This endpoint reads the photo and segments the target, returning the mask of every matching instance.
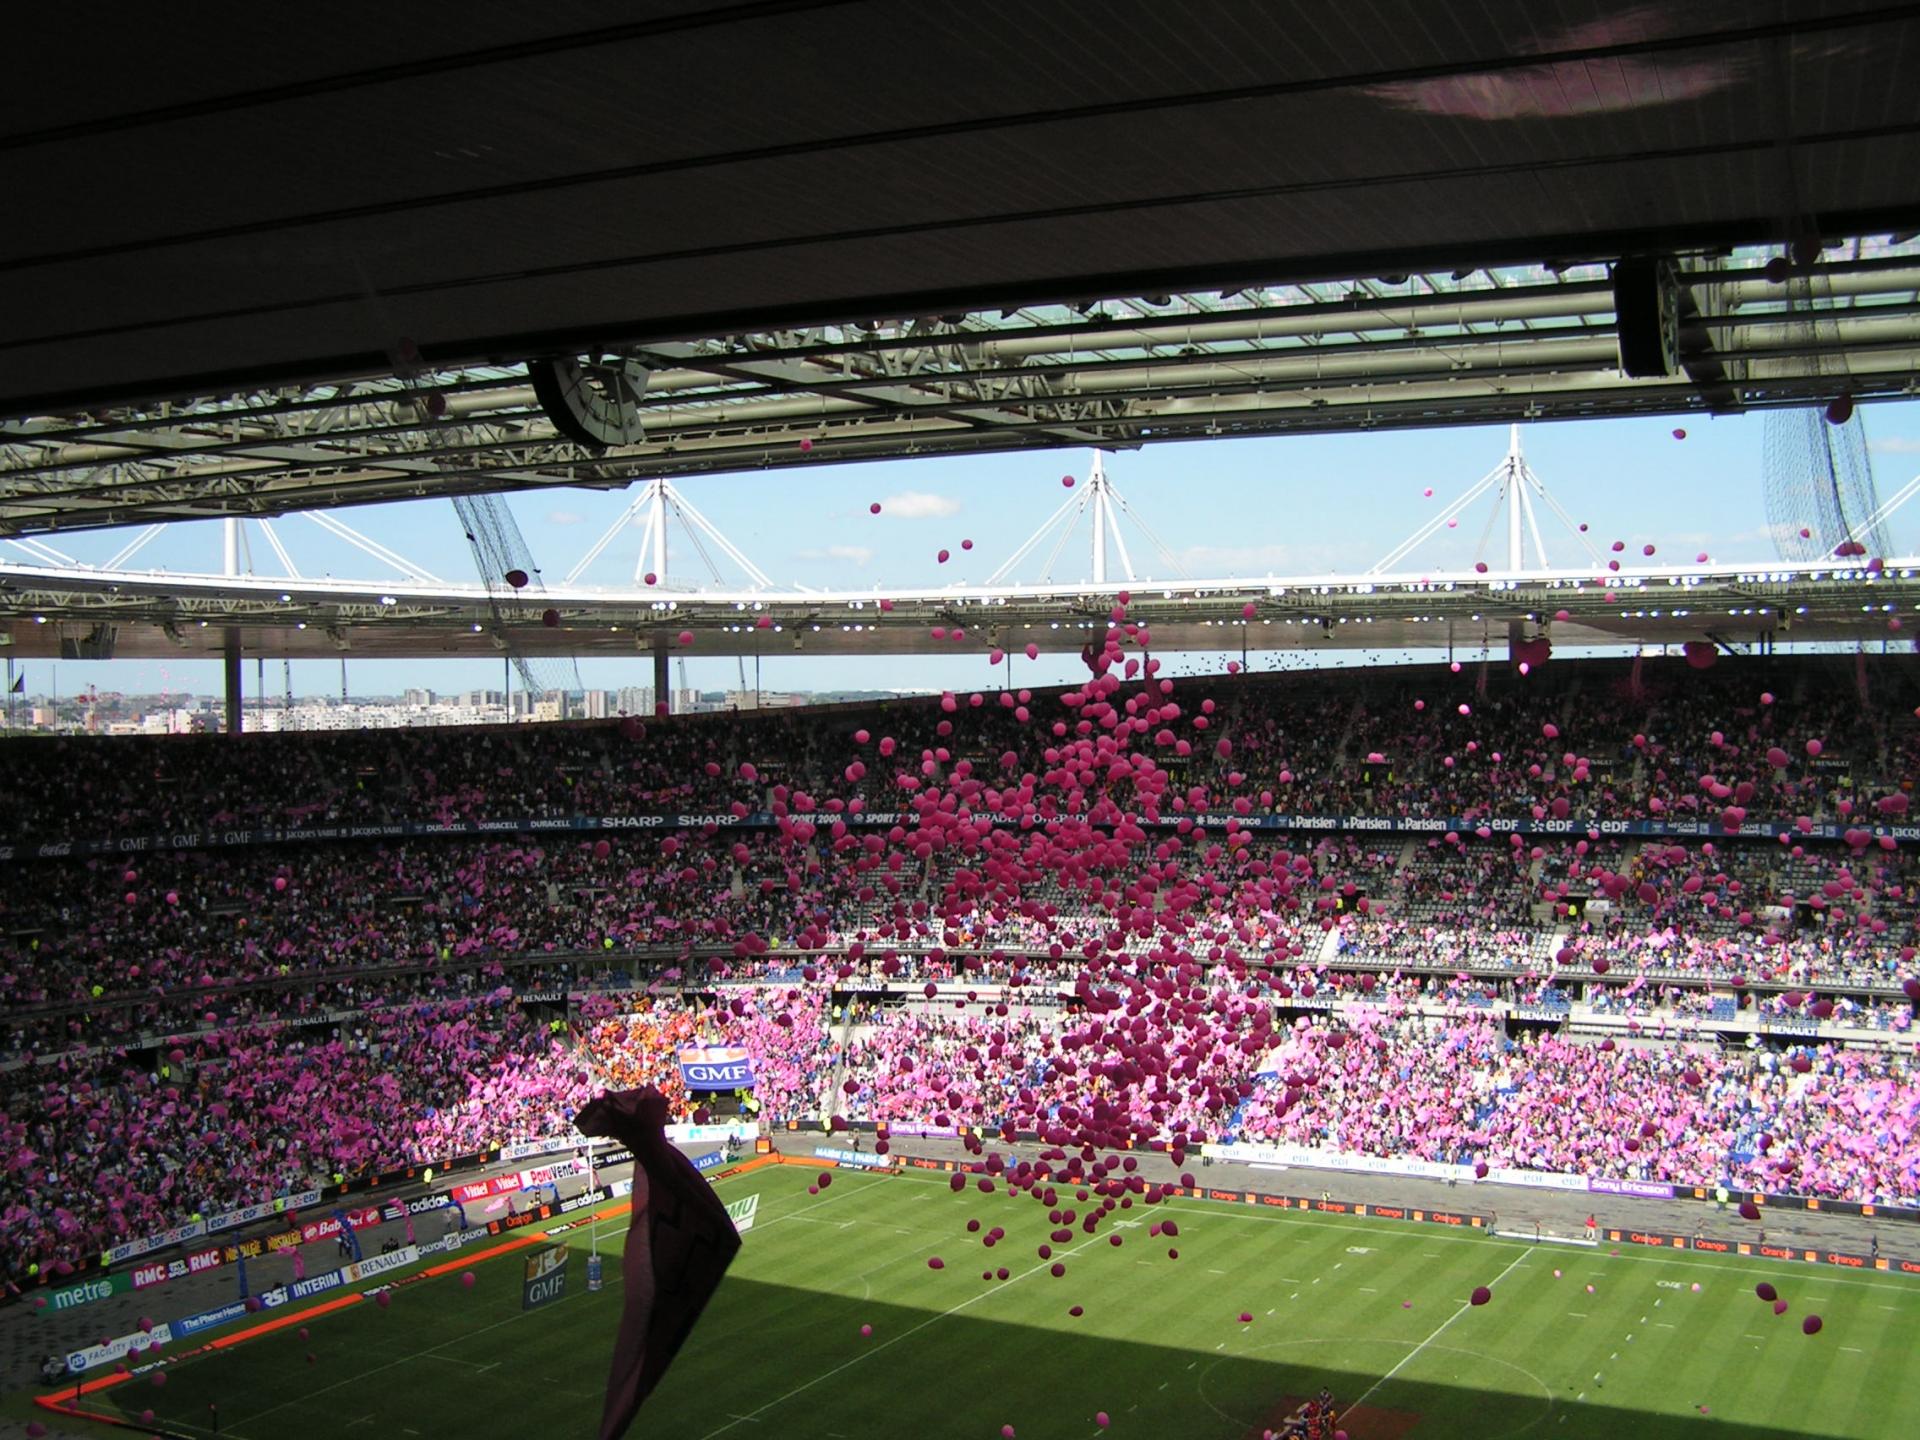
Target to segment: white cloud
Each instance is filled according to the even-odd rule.
[[[564,510],[555,510],[549,512],[545,518],[548,524],[561,527],[578,525],[584,523],[585,517],[576,512]]]
[[[1875,453],[1892,454],[1913,454],[1920,453],[1920,438],[1900,436],[1875,437],[1868,441],[1868,448]]]
[[[874,553],[869,547],[853,545],[836,544],[823,548],[811,548],[797,552],[797,558],[805,560],[827,560],[840,561],[863,567],[871,561]]]
[[[950,517],[957,514],[962,507],[959,501],[946,496],[923,492],[908,491],[882,498],[882,515],[910,519]]]

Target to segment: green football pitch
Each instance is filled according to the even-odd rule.
[[[1194,1199],[1131,1208],[1117,1229],[1060,1245],[1061,1278],[1036,1254],[1052,1227],[1034,1199],[951,1191],[944,1175],[835,1173],[828,1190],[807,1193],[818,1171],[780,1165],[719,1182],[725,1199],[760,1196],[755,1221],[722,1288],[633,1432],[693,1440],[884,1436],[999,1437],[1008,1424],[1022,1440],[1255,1437],[1324,1386],[1334,1392],[1353,1440],[1442,1437],[1831,1436],[1878,1440],[1915,1432],[1920,1403],[1920,1286],[1897,1278],[1761,1262],[1522,1244],[1423,1224],[1267,1211]],[[399,1288],[388,1308],[357,1304],[228,1348],[170,1367],[164,1389],[142,1377],[89,1398],[183,1435],[210,1434],[210,1401],[230,1438],[592,1436],[620,1303],[618,1222],[601,1223],[607,1288],[585,1290],[586,1230],[574,1232],[564,1299],[522,1311],[523,1251],[477,1262],[471,1290],[455,1274]],[[1791,1307],[1780,1317],[1753,1290],[1770,1279]],[[1149,1236],[1149,1222],[1177,1217],[1177,1240]],[[1817,1336],[1801,1332],[1808,1312],[1825,1319]],[[1490,1304],[1466,1303],[1478,1285],[1491,1286]]]

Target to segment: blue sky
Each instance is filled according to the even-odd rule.
[[[1476,552],[1492,502],[1454,513],[1448,504],[1503,458],[1506,427],[1167,444],[1107,456],[1109,478],[1193,577],[1363,571],[1438,512],[1460,518],[1400,568],[1417,572],[1503,559],[1505,531],[1496,523],[1487,552]],[[998,457],[919,460],[696,478],[679,483],[687,498],[780,586],[892,589],[984,581],[1066,497],[1061,475],[1086,476],[1088,452],[1061,451]],[[1761,483],[1762,418],[1585,421],[1524,426],[1523,448],[1534,471],[1600,550],[1622,539],[1636,561],[1645,542],[1675,561],[1772,558]],[[635,493],[557,490],[507,499],[550,585],[558,585]],[[904,688],[987,683],[985,658],[848,660],[783,656],[762,665],[765,689]],[[444,499],[339,511],[340,518],[445,580],[473,579],[473,564],[451,504]],[[58,687],[213,693],[220,683],[213,663],[120,662],[59,665]],[[1862,407],[1882,498],[1920,474],[1920,402]],[[501,684],[496,662],[348,662],[353,694],[391,693],[418,683],[443,691]],[[301,574],[382,578],[388,571],[307,522],[287,518],[277,527]],[[132,565],[216,571],[222,562],[218,524],[176,525],[141,551]],[[631,580],[641,537],[637,526],[617,537],[579,583],[622,587]],[[642,659],[583,664],[588,686],[650,685],[650,665]],[[60,549],[84,561],[104,562],[137,531],[60,536]],[[338,663],[295,663],[295,693],[338,692]],[[1085,520],[1053,568],[1053,579],[1081,579],[1090,574]],[[738,684],[733,661],[688,661],[688,682],[712,690]],[[1122,522],[1137,573],[1159,577],[1170,572],[1138,528]],[[1920,503],[1898,514],[1890,526],[1895,553],[1920,551]],[[1578,563],[1583,553],[1555,521],[1541,516],[1546,547],[1555,563]],[[669,572],[682,581],[706,574],[684,542],[671,547]],[[1072,678],[1074,660],[1021,675],[1033,685]],[[250,541],[258,573],[283,573],[257,531]],[[1040,581],[1049,542],[1009,579]],[[28,664],[28,689],[44,693],[50,678],[46,662]],[[280,691],[280,664],[268,663],[267,690]],[[728,589],[744,583],[722,562]],[[1176,669],[1214,667],[1196,656]]]

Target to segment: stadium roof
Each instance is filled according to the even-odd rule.
[[[1148,628],[1156,652],[1505,649],[1511,636],[1548,635],[1557,647],[1676,644],[1710,638],[1737,652],[1788,642],[1905,642],[1889,621],[1920,628],[1920,557],[1885,564],[1628,566],[1612,571],[1238,578],[1208,581],[1081,583],[896,591],[673,592],[558,588],[506,600],[478,585],[179,575],[0,563],[0,607],[13,617],[11,653],[21,658],[209,658],[221,654],[225,629],[235,627],[249,656],[476,658],[553,655],[610,658],[660,651],[689,655],[984,655],[990,648],[1076,653],[1108,625],[1117,594],[1129,593],[1128,621]]]
[[[347,3],[185,28],[166,10],[133,10],[102,32],[83,11],[39,8],[14,37],[24,52],[85,56],[84,66],[18,65],[0,122],[0,182],[14,199],[0,245],[0,534],[323,506],[447,491],[626,482],[638,476],[1037,446],[1125,446],[1164,438],[1756,406],[1909,393],[1918,370],[1920,117],[1907,82],[1920,60],[1920,7],[1821,0],[1627,7],[1597,1],[1239,6],[1222,0],[1043,9],[931,1],[920,5],[658,3],[618,22],[575,6],[464,5],[455,16]],[[1622,377],[1610,262],[1655,255],[1673,311],[1671,374]],[[611,444],[583,443],[540,402],[525,364],[618,418]],[[1804,247],[1790,284],[1763,278],[1760,243]]]
[[[1050,447],[1126,448],[1161,440],[1658,413],[1710,413],[1912,393],[1920,363],[1920,241],[1852,240],[1787,285],[1765,278],[1762,250],[1691,259],[1680,272],[1697,304],[1690,331],[1699,341],[1673,376],[1630,380],[1620,373],[1613,293],[1603,265],[1501,268],[1043,306],[949,317],[630,345],[585,376],[627,396],[625,437],[605,446],[561,434],[524,366],[484,366],[286,386],[188,402],[0,422],[0,537],[214,516],[251,516],[441,494],[564,486],[620,487],[651,477]]]

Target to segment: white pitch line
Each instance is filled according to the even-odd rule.
[[[317,1389],[278,1403],[252,1415],[239,1418],[235,1425],[250,1425],[265,1416],[349,1385],[354,1385],[374,1375],[421,1358],[441,1358],[437,1352],[449,1346],[459,1344],[540,1311],[522,1311],[418,1352],[413,1352]],[[565,1303],[584,1291],[568,1293],[540,1310],[549,1310],[555,1305]]]
[[[1471,1306],[1463,1301],[1457,1310],[1443,1321],[1426,1339],[1420,1342],[1399,1362],[1341,1413],[1343,1419],[1349,1416],[1452,1325]],[[1489,1285],[1490,1290],[1526,1260],[1530,1251],[1521,1251]]]
[[[1359,1231],[1376,1236],[1395,1232],[1372,1220],[1343,1221],[1316,1213],[1249,1211],[1240,1202],[1216,1201],[1200,1196],[1188,1196],[1167,1204],[1174,1211],[1190,1206],[1207,1207],[1204,1213],[1210,1218],[1310,1228]],[[1635,1250],[1622,1252],[1620,1259],[1629,1256],[1644,1262],[1715,1271],[1722,1274],[1749,1274],[1776,1278],[1783,1273],[1793,1274],[1794,1265],[1783,1263],[1765,1267],[1737,1266],[1720,1259],[1694,1260]],[[1536,1248],[1530,1240],[1518,1243],[1476,1234],[1421,1234],[1422,1243],[1448,1243],[1505,1248],[1510,1244],[1525,1254]],[[1817,1283],[1848,1285],[1882,1290],[1911,1289],[1909,1283],[1893,1277],[1879,1281],[1821,1274]],[[902,1171],[895,1179],[931,1184],[940,1182],[941,1175]],[[1608,1270],[1587,1271],[1592,1276],[1609,1275]],[[1438,1252],[1420,1252],[1431,1259]]]
[[[701,1440],[709,1440],[730,1430],[743,1420],[752,1420],[799,1394],[935,1324],[1033,1275],[1048,1270],[1050,1262],[1043,1262],[992,1289],[980,1291],[878,1345],[866,1350],[758,1407],[747,1415],[733,1418],[725,1425],[708,1432]],[[1094,1244],[1100,1237],[1095,1236],[1068,1250],[1056,1253],[1055,1262],[1083,1250]]]

